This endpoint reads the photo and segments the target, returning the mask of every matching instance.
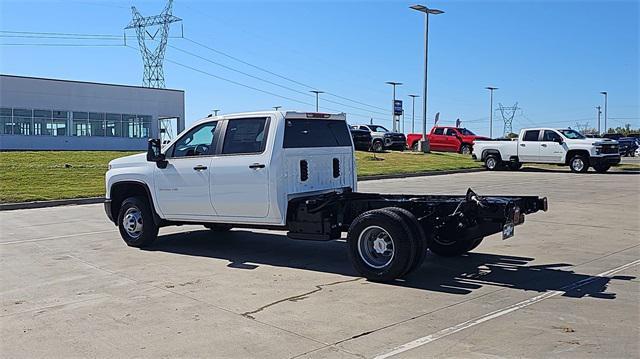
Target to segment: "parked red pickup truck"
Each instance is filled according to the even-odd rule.
[[[488,138],[482,136],[478,136],[466,128],[462,128],[441,126],[432,127],[431,133],[427,135],[430,146],[430,150],[436,151],[455,152],[466,154],[471,154],[473,144],[475,140],[487,140]],[[423,134],[407,134],[407,147],[410,149],[417,150]]]

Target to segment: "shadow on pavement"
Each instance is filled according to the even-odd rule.
[[[535,173],[573,173],[567,167],[559,166],[556,168],[528,167],[524,167],[519,170],[514,172]],[[640,169],[628,168],[617,168],[614,167],[605,174],[622,175],[636,175],[640,174]],[[600,175],[592,169],[590,169],[586,174]]]
[[[406,277],[387,284],[432,291],[463,295],[468,294],[484,286],[502,287],[534,292],[563,291],[563,287],[581,281],[590,281],[587,285],[567,291],[562,295],[575,298],[590,297],[614,300],[616,294],[607,292],[607,286],[611,278],[596,277],[561,268],[572,266],[565,263],[535,265],[528,265],[535,258],[472,252],[459,257],[446,258],[428,254],[422,267]],[[228,268],[244,270],[253,270],[262,265],[300,269],[358,277],[357,272],[352,268],[344,241],[333,241],[323,242],[296,240],[290,240],[285,235],[235,230],[224,233],[201,230],[160,236],[153,246],[144,250],[220,259],[229,261]],[[612,279],[631,280],[636,277],[619,276]]]

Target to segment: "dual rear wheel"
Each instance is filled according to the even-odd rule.
[[[394,207],[366,211],[354,220],[350,227],[347,239],[350,258],[357,271],[363,276],[370,280],[384,282],[405,276],[421,266],[425,258],[428,248],[434,254],[442,256],[455,256],[463,254],[475,248],[481,243],[483,238],[477,238],[470,240],[458,241],[454,238],[443,238],[435,237],[430,233],[426,233],[413,214],[405,209]]]

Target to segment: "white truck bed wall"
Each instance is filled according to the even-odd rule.
[[[353,188],[354,172],[351,148],[341,147],[334,147],[332,148],[324,148],[284,149],[284,179],[286,183],[286,189],[289,199],[300,193],[305,193],[316,192],[347,187]],[[301,161],[306,161],[306,179],[304,180],[303,174],[301,168]],[[339,172],[337,177],[334,176],[334,160],[336,160],[339,168]]]

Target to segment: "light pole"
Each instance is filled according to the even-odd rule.
[[[444,11],[436,9],[430,9],[425,6],[421,5],[414,5],[409,7],[414,10],[419,11],[425,14],[424,30],[424,49],[425,53],[424,60],[424,77],[423,100],[423,131],[421,145],[422,149],[422,143],[426,141],[427,127],[426,129],[427,113],[427,93],[428,61],[428,37],[429,19],[429,15],[431,14],[435,15],[444,13]]]
[[[312,93],[315,93],[316,97],[316,112],[319,112],[319,94],[324,93],[323,91],[313,90],[309,91]]]
[[[604,95],[605,102],[604,105],[604,132],[607,133],[608,131],[607,124],[607,120],[608,116],[607,115],[608,97],[608,92],[604,91],[600,93]]]
[[[387,81],[386,84],[392,85],[393,89],[392,111],[392,117],[393,131],[396,132],[396,127],[395,110],[396,90],[396,86],[399,86],[403,84],[399,82]]]
[[[598,135],[600,135],[601,131],[600,123],[602,111],[601,110],[601,106],[596,106],[597,112],[597,123]]]
[[[484,88],[490,90],[490,138],[493,138],[492,134],[493,126],[492,122],[493,108],[493,92],[498,89],[497,87],[493,87],[489,86]]]
[[[277,111],[283,106],[275,106],[272,108],[276,111]]]
[[[419,95],[411,94],[408,96],[412,98],[412,133],[415,133],[415,98],[418,97],[419,97]]]

